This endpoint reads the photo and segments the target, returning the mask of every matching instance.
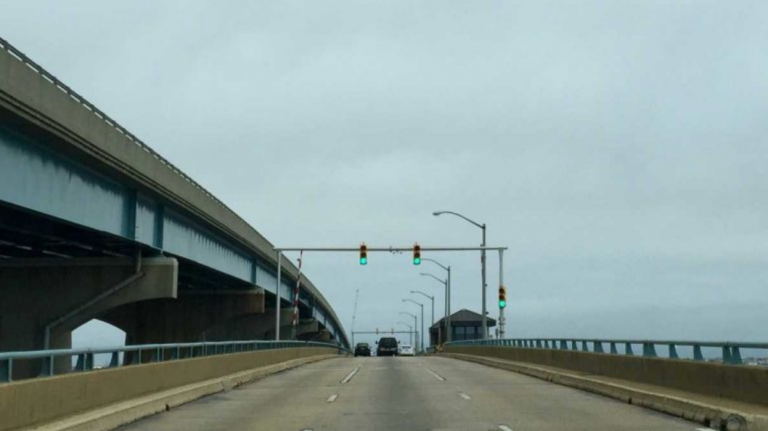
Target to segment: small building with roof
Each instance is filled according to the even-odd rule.
[[[452,334],[451,341],[470,340],[482,338],[482,323],[481,314],[465,309],[461,309],[451,315],[451,324]],[[442,318],[429,328],[430,340],[430,345],[437,345],[445,342],[447,333],[445,323],[445,318]],[[496,326],[496,320],[487,316],[487,325],[489,329]]]

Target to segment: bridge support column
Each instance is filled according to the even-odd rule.
[[[258,290],[240,291],[230,291],[222,290],[196,293],[182,293],[178,299],[164,299],[139,302],[122,306],[103,316],[103,320],[126,331],[126,344],[155,344],[227,340],[239,339],[238,334],[230,333],[226,324],[247,316],[261,316],[264,312],[264,294]],[[130,357],[126,361],[134,359]]]
[[[288,307],[286,308],[281,308],[280,313],[280,340],[288,340],[291,336],[291,325],[293,317],[293,307]],[[259,325],[265,332],[266,340],[275,340],[275,309],[267,310],[265,314],[271,317]]]
[[[319,331],[319,322],[313,318],[307,319],[301,319],[297,327],[297,331],[298,337],[308,333],[315,333]]]
[[[48,333],[48,348],[61,349],[71,348],[71,331],[92,319],[98,318],[111,309],[125,304],[151,299],[176,297],[178,268],[177,261],[171,258],[153,258],[141,259],[140,265],[134,258],[89,258],[85,259],[14,259],[0,262],[0,351],[43,350],[46,346],[46,333]],[[20,361],[13,366],[15,379],[37,375],[41,369],[41,361]],[[62,358],[56,362],[55,368],[60,371],[66,371],[70,368],[69,359]]]

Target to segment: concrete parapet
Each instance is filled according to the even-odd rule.
[[[473,355],[548,366],[590,374],[680,390],[718,398],[766,406],[768,401],[768,369],[761,367],[738,366],[696,361],[610,354],[591,353],[575,351],[481,346],[445,346],[444,352],[449,353]]]
[[[98,409],[168,391],[185,388],[187,395],[180,398],[185,402],[223,389],[227,389],[264,374],[244,373],[251,370],[305,358],[321,358],[339,354],[337,348],[309,347],[249,352],[132,366],[29,380],[0,385],[0,431],[6,431],[41,425]],[[150,408],[139,413],[125,413],[123,420],[111,419],[113,427],[157,411]],[[108,429],[110,428],[89,426],[51,429]],[[177,400],[169,403],[177,406],[179,397],[177,391],[167,398]],[[158,404],[164,406],[165,400]]]

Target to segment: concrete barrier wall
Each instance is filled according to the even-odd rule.
[[[582,373],[609,377],[647,384],[654,385],[737,401],[763,405],[768,405],[768,368],[758,367],[725,365],[714,363],[610,354],[591,353],[574,351],[501,347],[446,346],[445,353],[452,353],[474,355],[560,368]]]
[[[309,348],[281,349],[223,355],[124,367],[83,373],[75,373],[49,378],[41,378],[0,385],[0,431],[11,430],[51,421],[108,405],[154,393],[229,375],[239,372],[301,358],[339,353],[337,349],[317,347]]]

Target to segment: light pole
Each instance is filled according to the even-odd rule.
[[[409,328],[409,340],[411,345],[413,345],[413,327],[410,325],[406,323],[402,322],[396,322]]]
[[[420,294],[430,299],[431,303],[431,308],[432,314],[430,326],[431,329],[431,325],[434,324],[434,301],[435,297],[420,291],[411,291],[412,294]],[[431,334],[430,336],[430,344],[431,342]]]
[[[481,330],[483,339],[487,339],[488,333],[487,329],[486,300],[486,289],[487,285],[486,280],[486,254],[484,249],[481,252],[482,290],[482,323]],[[476,226],[482,230],[482,242],[481,246],[485,248],[486,242],[486,225],[478,223],[458,213],[450,211],[437,211],[433,212],[433,216],[439,216],[443,214],[450,214],[459,217]]]
[[[415,330],[414,345],[418,344],[418,323],[417,321],[418,319],[416,315],[408,312],[400,312],[400,314],[405,314],[410,316],[414,318],[414,328]],[[417,345],[416,347],[416,351],[418,351]]]
[[[421,333],[420,344],[419,342],[422,352],[424,348],[424,308],[423,304],[411,299],[403,299],[402,302],[410,302],[420,306],[421,310]]]
[[[448,299],[450,295],[450,284],[448,280],[444,280],[432,274],[428,273],[420,273],[421,276],[425,276],[430,277],[436,280],[444,285],[447,293],[445,304],[446,308],[446,315],[445,319],[447,335],[446,333],[446,342],[451,340],[450,339],[450,300]]]
[[[447,334],[446,335],[446,341],[451,341],[451,270],[451,266],[446,266],[435,260],[430,258],[422,258],[423,261],[431,262],[439,266],[447,272],[447,280],[442,280],[432,275],[429,275],[445,285],[446,294],[445,299],[445,322]]]

